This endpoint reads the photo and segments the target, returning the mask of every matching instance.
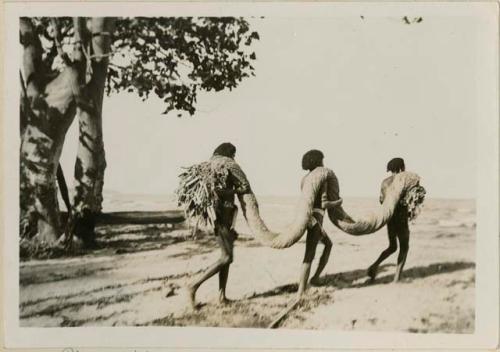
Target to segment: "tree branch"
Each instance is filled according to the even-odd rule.
[[[53,40],[55,44],[58,54],[62,59],[67,66],[70,66],[72,63],[68,55],[63,51],[61,43],[61,38],[62,36],[60,31],[59,24],[57,18],[53,17],[51,19],[51,23],[54,29],[54,35]]]
[[[86,19],[83,17],[73,17],[74,33],[75,44],[74,47],[74,54],[73,56],[75,61],[80,62],[84,62],[85,58],[83,50],[83,47],[87,45],[89,34],[88,36],[88,31],[86,27]]]
[[[20,38],[23,49],[23,72],[26,91],[26,95],[31,104],[39,97],[43,88],[43,72],[40,72],[42,57],[42,47],[38,36],[35,31],[32,21],[29,18],[23,17],[20,20]]]

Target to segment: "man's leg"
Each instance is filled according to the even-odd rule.
[[[396,271],[394,279],[394,283],[400,280],[403,269],[404,266],[406,261],[407,255],[409,248],[409,231],[410,230],[402,228],[398,233],[398,237],[399,243],[400,248],[398,256]]]
[[[223,266],[219,272],[219,303],[224,304],[230,303],[226,296],[226,289],[229,271],[230,264],[226,264],[228,265]]]
[[[298,292],[298,300],[302,297],[307,287],[307,283],[309,278],[311,266],[312,262],[314,258],[316,249],[319,239],[321,235],[319,225],[315,225],[313,228],[308,230],[306,239],[306,243],[305,254],[300,274]]]
[[[229,269],[231,262],[222,267],[219,273],[219,302],[224,304],[229,303],[229,301],[226,296],[226,287],[228,279]],[[229,235],[225,239],[226,247],[233,259],[234,242],[237,236],[233,230],[229,230]]]
[[[328,262],[332,247],[332,242],[329,238],[325,231],[321,228],[321,235],[320,240],[324,245],[323,253],[322,254],[319,261],[318,266],[315,273],[309,282],[313,285],[318,285],[319,283],[319,278],[326,265]]]
[[[220,258],[201,275],[198,279],[188,286],[190,302],[191,307],[195,310],[196,306],[195,297],[197,289],[201,286],[201,284],[220,271],[224,267],[229,265],[232,261],[232,249],[228,245],[228,241],[224,237],[228,236],[223,232],[227,232],[227,228],[216,226],[216,234],[217,242],[221,250],[221,254]]]
[[[388,232],[389,246],[382,252],[378,258],[369,268],[367,273],[371,280],[374,280],[377,274],[377,271],[380,264],[387,258],[397,250],[397,245],[396,234],[392,227],[387,226]]]

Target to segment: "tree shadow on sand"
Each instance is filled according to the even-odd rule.
[[[385,270],[396,265],[391,264],[386,264],[379,267],[379,276],[373,281],[368,279],[365,269],[359,269],[341,273],[326,275],[318,286],[333,286],[339,289],[359,288],[362,287],[393,282],[394,272]],[[441,263],[435,263],[425,266],[415,267],[404,270],[402,278],[402,283],[410,283],[415,280],[428,277],[434,275],[443,274],[466,269],[474,268],[475,264],[471,262],[445,262]],[[258,298],[274,296],[296,292],[298,287],[297,284],[286,284],[259,294],[255,294],[247,298]],[[380,276],[386,272],[388,274]]]
[[[156,225],[114,225],[100,226],[97,231],[97,235],[96,240],[97,244],[95,248],[87,250],[86,254],[103,255],[124,254],[161,249],[183,242],[192,241],[184,234],[189,232],[181,228],[177,229],[164,225]],[[180,234],[177,230],[181,230],[183,234]]]

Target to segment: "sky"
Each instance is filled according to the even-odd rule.
[[[334,170],[340,182],[341,196],[377,197],[388,160],[394,157],[404,157],[408,170],[419,173],[430,198],[474,198],[476,190],[476,135],[475,114],[478,102],[476,91],[477,53],[473,50],[477,40],[478,17],[425,17],[421,23],[405,24],[400,17],[349,17],[311,19],[278,17],[249,20],[253,29],[258,31],[261,40],[254,43],[257,59],[254,65],[256,76],[245,80],[233,91],[199,94],[196,115],[182,118],[161,114],[165,107],[157,98],[143,102],[134,95],[122,94],[104,98],[103,123],[107,164],[104,190],[135,194],[170,195],[176,187],[180,168],[208,159],[217,144],[229,141],[237,146],[236,159],[245,171],[257,195],[298,195],[303,171],[300,164],[302,155],[309,149],[321,149],[325,155],[325,165]],[[73,173],[77,142],[77,120],[68,132],[61,163],[68,178]]]

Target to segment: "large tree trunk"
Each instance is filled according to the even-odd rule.
[[[41,62],[42,51],[39,39],[29,18],[20,18],[20,25],[21,42],[23,46],[23,84],[21,118],[21,149],[20,153],[21,177],[21,202],[26,202],[31,204],[21,204],[21,224],[25,224],[27,228],[22,229],[21,235],[28,233],[36,234],[37,239],[50,245],[54,244],[61,233],[59,218],[59,210],[57,198],[56,173],[65,135],[74,117],[76,107],[73,96],[74,89],[78,84],[78,75],[75,69],[71,67],[66,69],[50,82],[46,82],[47,72],[45,72]]]
[[[19,231],[21,238],[31,238],[36,235],[37,231],[34,191],[29,179],[29,171],[26,166],[22,154],[22,150],[20,150],[20,196],[19,200],[20,210],[20,220],[19,224],[20,226]],[[22,139],[28,125],[29,105],[30,105],[25,87],[25,82],[20,72],[21,86],[22,87],[20,101],[20,135]]]
[[[106,166],[102,126],[102,105],[108,66],[108,55],[110,51],[111,41],[110,35],[114,26],[114,18],[91,18],[91,33],[86,33],[84,27],[80,25],[79,32],[83,43],[88,43],[83,49],[86,53],[87,67],[86,75],[89,80],[79,98],[77,112],[79,120],[79,144],[75,169],[75,191],[73,204],[74,210],[73,229],[74,233],[88,244],[93,244],[95,236],[94,229],[97,215],[101,212],[103,199],[102,194],[104,179],[104,171]],[[84,40],[89,37],[89,41]]]

